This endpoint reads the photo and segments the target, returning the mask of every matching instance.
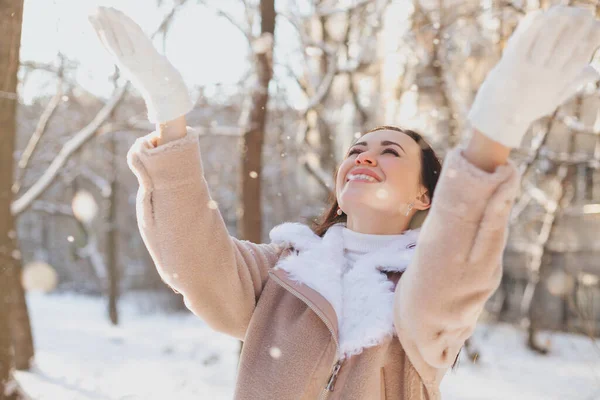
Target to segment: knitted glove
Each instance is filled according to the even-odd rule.
[[[491,70],[478,92],[468,116],[471,125],[489,138],[509,147],[518,147],[532,122],[551,113],[564,102],[576,93],[582,85],[598,80],[600,76],[589,64],[594,52],[600,45],[600,23],[594,19],[590,13],[574,7],[557,6],[545,11],[536,11],[525,16],[509,40],[499,63]]]
[[[193,106],[186,86],[181,75],[169,61],[155,49],[150,39],[134,21],[123,13],[113,8],[99,7],[94,14],[89,16],[89,20],[106,50],[110,53],[116,63],[144,98],[148,111],[148,117],[151,122],[167,122],[185,114],[191,110]]]

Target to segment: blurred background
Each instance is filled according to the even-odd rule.
[[[421,132],[441,156],[470,135],[465,119],[476,90],[500,56],[508,38],[526,12],[560,3],[581,5],[600,16],[600,1],[492,0],[2,0],[0,8],[0,399],[232,399],[240,343],[214,332],[184,307],[182,299],[161,281],[139,235],[135,215],[136,179],[126,165],[126,153],[136,138],[152,131],[141,96],[122,78],[88,24],[87,13],[98,5],[115,6],[136,20],[185,77],[196,104],[187,122],[202,131],[200,142],[208,185],[232,235],[257,242],[268,240],[269,229],[285,220],[309,223],[322,212],[331,189],[333,173],[349,144],[365,130],[387,123]],[[502,284],[488,304],[475,334],[461,353],[459,366],[445,377],[441,388],[445,399],[600,399],[600,346],[597,340],[600,314],[600,87],[591,85],[549,117],[533,123],[523,146],[510,155],[523,174],[521,191],[511,217]]]

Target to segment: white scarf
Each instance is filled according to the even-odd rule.
[[[337,315],[341,359],[360,354],[364,348],[378,345],[387,337],[395,334],[393,319],[394,297],[393,284],[382,271],[404,272],[412,259],[420,229],[409,230],[392,242],[380,249],[360,256],[356,261],[352,269],[342,276],[342,272],[345,261],[342,230],[343,226],[339,224],[330,227],[323,238],[316,235],[308,226],[296,223],[285,223],[272,229],[269,236],[273,242],[282,242],[298,251],[279,261],[275,267],[285,270],[292,280],[306,285],[321,294],[331,304]]]

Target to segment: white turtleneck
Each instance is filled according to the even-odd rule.
[[[351,269],[358,258],[363,255],[382,248],[401,237],[403,234],[391,235],[365,234],[356,232],[344,227],[342,231],[342,234],[344,246],[344,255],[346,262],[343,272],[343,275]]]

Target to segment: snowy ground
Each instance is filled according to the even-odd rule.
[[[105,315],[104,303],[98,299],[71,295],[36,295],[28,296],[37,352],[35,368],[30,372],[18,372],[17,378],[32,399],[72,400],[193,399],[228,400],[232,398],[238,349],[238,341],[211,331],[202,321],[190,314],[150,314],[140,311],[135,302],[130,300],[121,305],[122,326],[115,328],[110,326]],[[462,359],[457,371],[445,376],[442,386],[443,400],[600,400],[600,344],[582,336],[561,334],[544,334],[552,342],[553,350],[550,356],[537,356],[524,348],[524,334],[509,326],[478,327],[475,343],[483,355],[476,366]]]

